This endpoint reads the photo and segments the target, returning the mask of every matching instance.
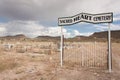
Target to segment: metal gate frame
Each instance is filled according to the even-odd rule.
[[[76,16],[83,14],[95,16],[98,15],[105,15],[103,14],[107,15],[105,14],[111,14],[111,18],[110,21],[104,21],[103,19],[103,22],[96,22],[96,23],[93,21],[92,22],[88,20],[89,21],[83,20],[84,23],[85,22],[93,23],[97,24],[98,23],[108,23],[108,69],[111,74],[112,68],[112,58],[111,45],[111,34],[110,23],[113,22],[113,13],[109,13],[97,14],[92,15],[92,14],[81,13],[77,15]],[[60,64],[62,68],[63,64],[63,25],[71,25],[82,21],[82,20],[79,20],[78,17],[74,18],[78,20],[79,21],[77,21],[73,23],[69,23],[71,22],[72,18],[76,17],[74,16],[70,17],[66,17],[58,18],[58,21],[59,21],[60,18],[62,20],[63,18],[63,20],[68,18],[69,20],[67,21],[70,22],[66,24],[64,23],[62,24],[61,22],[61,24],[58,22],[58,25],[61,26],[61,48],[60,57],[61,55],[60,60]],[[70,18],[71,19],[69,19],[69,18]]]

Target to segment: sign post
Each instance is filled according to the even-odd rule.
[[[60,50],[61,52],[60,57],[61,55],[60,59],[61,65],[62,68],[63,64],[63,26],[61,26],[61,50]]]
[[[108,68],[110,73],[112,70],[112,59],[111,46],[111,32],[110,27],[110,23],[108,23]]]

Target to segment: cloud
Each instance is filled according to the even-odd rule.
[[[23,34],[29,37],[46,36],[60,36],[61,34],[61,27],[56,26],[52,27],[51,26],[47,27],[40,24],[38,23],[40,22],[34,21],[23,21],[17,20],[19,21],[13,21],[6,23],[0,24],[0,33],[2,33],[0,36],[6,35],[10,35]],[[67,29],[63,28],[63,34],[64,34],[66,38],[71,37],[72,37],[76,36],[80,34],[79,31],[75,30],[74,30],[71,32],[70,33]]]
[[[119,4],[120,6],[119,2],[120,4],[120,0],[115,0],[117,1],[111,0],[77,0],[75,1],[73,2],[75,3],[71,3],[68,7],[67,5],[67,13],[70,14],[74,14],[83,12],[95,14],[100,13],[113,12],[115,15],[120,13],[119,9],[120,10]]]
[[[5,25],[4,24],[0,24],[0,36],[4,36],[4,32],[6,32],[6,28],[4,27]]]
[[[108,24],[104,24],[106,25],[94,25],[95,28],[100,31],[107,31],[108,29]],[[113,30],[120,30],[120,25],[114,24],[110,24],[110,29]]]
[[[67,5],[73,1],[71,0],[48,0],[50,1],[46,0],[28,0],[30,1],[26,0],[0,0],[0,16],[3,16],[13,20],[38,20],[42,21],[47,20],[53,20],[58,18],[58,14],[60,17],[60,13],[62,15],[65,11]]]
[[[58,16],[59,17],[66,16],[70,16],[75,15],[82,12],[91,13],[97,13],[110,12],[114,12],[114,14],[119,14],[120,12],[120,8],[119,6],[120,0],[115,0],[117,1],[111,0],[28,0],[30,1],[26,0],[0,0],[0,16],[3,16],[9,19],[16,20],[31,20],[48,21],[57,21]]]
[[[68,29],[70,30],[63,29],[63,33],[66,38],[70,38],[80,35],[79,31],[77,30],[72,30]]]
[[[89,32],[85,33],[81,33],[82,36],[89,36],[93,34],[93,32]]]
[[[116,21],[120,21],[120,14],[118,14],[118,15],[113,17],[113,21],[115,22]]]

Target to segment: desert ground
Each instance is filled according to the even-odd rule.
[[[92,42],[88,43],[82,43],[74,42],[74,44],[70,42],[66,43],[64,46],[64,60],[63,67],[60,66],[60,54],[59,47],[58,43],[48,42],[4,42],[0,44],[0,80],[120,80],[120,51],[119,46],[120,48],[120,43],[112,43],[112,72],[110,73],[108,72],[107,65],[107,43],[102,42],[100,43],[95,42],[97,43]]]

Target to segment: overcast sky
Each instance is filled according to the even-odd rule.
[[[112,24],[111,25],[111,29],[114,30],[120,30],[120,0],[0,0],[0,36],[11,35],[22,34],[24,34],[29,37],[43,36],[41,35],[47,36],[45,35],[54,36],[59,36],[60,34],[60,27],[58,27],[58,18],[61,17],[66,17],[75,15],[83,12],[85,13],[89,13],[93,14],[102,13],[113,12],[114,20]],[[77,24],[69,26],[64,26],[63,32],[66,37],[71,37],[79,35],[89,35],[93,33],[94,32],[104,31],[107,30],[107,24],[97,24],[83,23],[84,22]]]

